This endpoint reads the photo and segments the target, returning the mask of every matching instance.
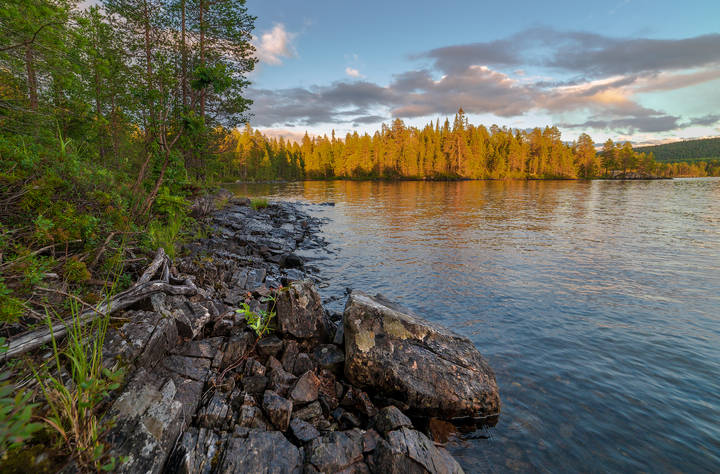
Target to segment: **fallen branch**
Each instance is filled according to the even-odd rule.
[[[135,285],[91,309],[82,313],[79,318],[82,324],[91,322],[98,318],[127,308],[144,300],[154,294],[159,293],[174,295],[193,295],[197,293],[197,288],[190,278],[179,280],[170,277],[169,266],[169,259],[161,247],[157,252],[153,261],[143,274]],[[68,327],[74,323],[72,318],[53,325],[52,329],[46,328],[29,333],[9,341],[7,351],[0,355],[0,361],[17,356],[39,347],[51,341],[53,337],[57,338],[65,335]],[[152,279],[160,269],[160,279],[152,280]]]

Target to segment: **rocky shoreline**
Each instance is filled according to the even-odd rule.
[[[211,237],[189,244],[170,270],[170,279],[191,278],[198,291],[193,295],[155,294],[145,302],[124,312],[125,323],[108,331],[104,359],[108,366],[119,363],[127,368],[127,380],[107,414],[117,420],[108,437],[112,454],[125,459],[118,472],[226,473],[255,472],[277,473],[352,472],[404,473],[409,472],[455,473],[463,470],[428,427],[460,419],[493,424],[501,411],[498,390],[492,370],[469,340],[430,323],[382,297],[351,291],[343,315],[327,313],[314,286],[320,276],[297,252],[325,246],[320,233],[320,221],[303,213],[299,205],[279,202],[255,211],[246,200],[231,198],[229,206],[209,214]],[[236,310],[244,302],[253,311],[276,311],[273,333],[260,339]],[[276,294],[276,303],[266,298]]]

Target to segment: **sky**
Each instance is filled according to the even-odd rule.
[[[439,118],[451,117],[462,106],[471,123],[524,129],[556,124],[567,141],[586,131],[598,143],[608,139],[646,143],[720,135],[720,0],[690,0],[526,1],[331,0],[247,0],[248,12],[256,16],[255,43],[259,60],[246,95],[253,100],[251,125],[267,133],[295,137],[311,134],[371,133],[396,118],[420,127]]]

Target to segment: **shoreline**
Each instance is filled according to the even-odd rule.
[[[169,281],[193,281],[195,294],[155,294],[120,313],[125,322],[108,330],[103,353],[106,366],[121,364],[127,372],[126,384],[114,394],[107,414],[117,421],[108,435],[109,454],[125,461],[117,472],[250,472],[271,468],[276,472],[403,472],[421,465],[426,472],[464,472],[444,447],[452,421],[471,418],[474,424],[495,424],[501,408],[494,373],[470,341],[415,316],[383,298],[352,291],[344,315],[327,313],[314,285],[322,280],[319,269],[295,252],[324,248],[320,220],[303,212],[297,203],[274,202],[260,209],[251,209],[249,200],[232,197],[226,207],[203,217],[212,229],[208,237],[185,244],[172,266],[154,271],[148,278],[169,272]],[[255,314],[276,313],[273,333],[258,336],[235,309],[244,305]],[[417,331],[426,339],[430,333],[443,354],[418,349],[404,341]],[[411,375],[398,360],[421,362],[424,370]],[[462,365],[448,364],[445,353],[457,354],[456,359],[470,361]],[[400,333],[390,354],[380,338],[392,340]],[[372,345],[367,345],[367,331],[375,331]],[[431,394],[423,389],[429,382],[435,385]],[[162,250],[155,257],[169,263]],[[372,366],[381,372],[366,372]]]

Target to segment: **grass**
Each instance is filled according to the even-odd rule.
[[[251,207],[255,210],[268,207],[269,203],[267,199],[265,198],[252,198],[250,202]]]
[[[58,344],[53,329],[53,319],[61,319],[55,312],[52,318],[50,311],[46,311],[46,322],[51,331],[52,355],[50,365],[32,369],[47,404],[47,414],[42,419],[57,435],[62,444],[81,471],[113,471],[120,460],[108,454],[103,438],[112,425],[112,420],[103,420],[99,410],[102,403],[108,396],[109,392],[118,388],[124,375],[123,369],[109,369],[103,366],[103,347],[110,320],[109,315],[103,314],[89,322],[83,315],[80,304],[75,298],[69,301],[71,316],[67,330],[66,345],[61,348]],[[109,287],[105,295],[108,300],[114,292],[119,280],[120,269],[116,268],[114,278],[108,279]]]

